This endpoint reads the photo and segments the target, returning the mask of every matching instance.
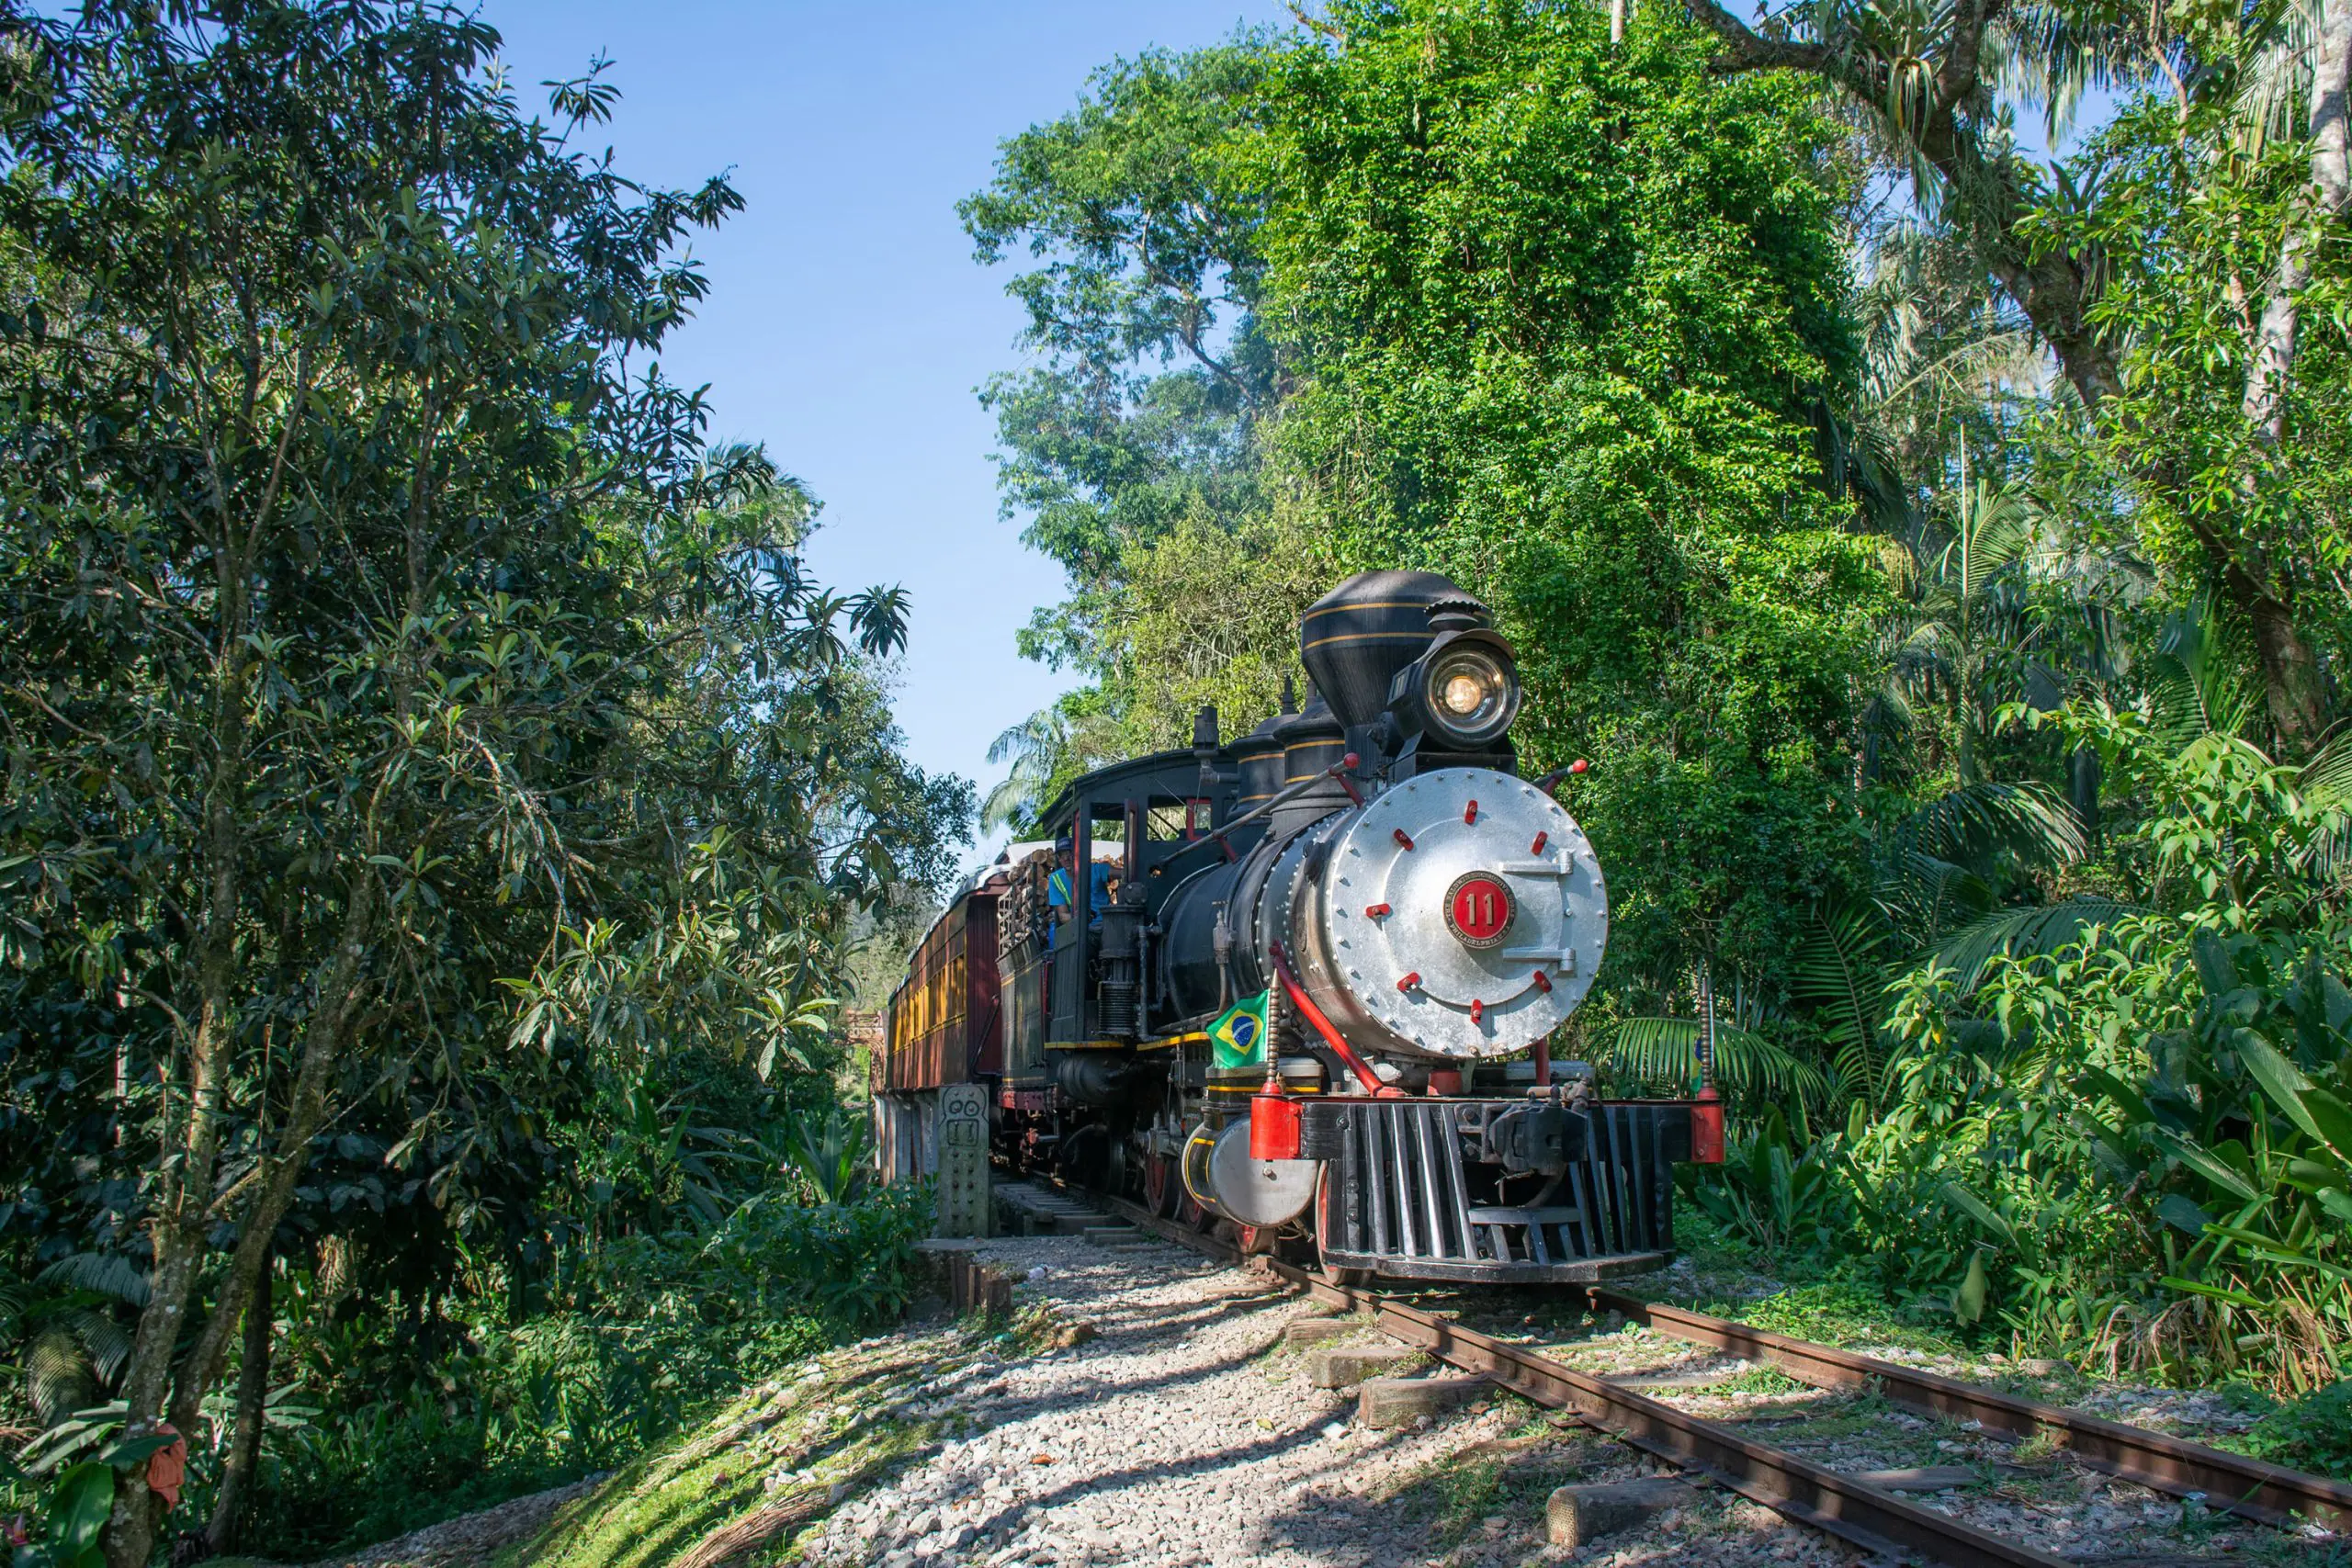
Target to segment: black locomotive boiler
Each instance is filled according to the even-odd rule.
[[[1548,1043],[1589,990],[1607,945],[1607,886],[1588,839],[1545,781],[1520,778],[1510,729],[1521,698],[1513,652],[1480,603],[1438,574],[1385,570],[1353,577],[1307,610],[1299,631],[1310,699],[1229,741],[1204,711],[1191,750],[1151,755],[1082,775],[1043,814],[1047,836],[1015,847],[969,882],[925,938],[887,1010],[874,1081],[885,1168],[900,1176],[934,1168],[933,1114],[943,1088],[975,1083],[986,1092],[995,1161],[1110,1190],[1204,1227],[1228,1221],[1247,1247],[1313,1251],[1326,1267],[1379,1275],[1496,1281],[1582,1281],[1659,1266],[1671,1254],[1673,1164],[1722,1157],[1719,1104],[1600,1099],[1582,1065],[1551,1061]]]

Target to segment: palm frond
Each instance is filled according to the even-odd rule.
[[[1957,596],[1964,613],[1989,591],[1995,580],[2024,560],[2039,541],[2038,516],[2024,491],[2013,484],[1993,485],[1979,478],[1962,492],[1957,531],[1939,563],[1939,575]]]
[[[2324,814],[2323,823],[2306,847],[2303,860],[2312,874],[2323,879],[2333,879],[2352,863],[2352,728],[2331,739],[2301,767],[2297,775],[2297,788],[2307,806]]]
[[[1596,1055],[1596,1065],[1639,1085],[1682,1092],[1697,1081],[1700,1031],[1698,1021],[1658,1017],[1637,1017],[1622,1021]],[[1828,1083],[1818,1068],[1758,1033],[1718,1021],[1715,1032],[1714,1078],[1736,1098],[1799,1096],[1818,1103],[1826,1098]]]
[[[1895,854],[1883,868],[1876,893],[1880,907],[1920,945],[1933,945],[1950,930],[1996,905],[1997,895],[1990,883],[1973,871],[1943,859],[1914,851]]]
[[[1815,918],[1804,945],[1792,964],[1789,977],[1792,995],[1814,1009],[1815,1022],[1832,1049],[1832,1067],[1844,1091],[1875,1107],[1883,1091],[1883,1056],[1879,1028],[1886,982],[1885,955],[1892,939],[1884,924],[1868,908],[1849,906]]]
[[[2077,862],[2087,850],[2081,824],[2062,794],[2041,783],[1977,783],[1962,784],[1912,812],[1889,836],[1897,855],[1923,855],[1982,872],[1998,853],[2030,865],[2061,866]]]
[[[131,1335],[105,1310],[85,1309],[68,1314],[62,1321],[80,1343],[100,1383],[111,1389],[130,1362],[133,1346]]]
[[[62,1325],[51,1324],[36,1333],[25,1348],[23,1364],[26,1400],[45,1427],[53,1427],[95,1400],[98,1382],[78,1339]]]
[[[2290,0],[2287,5],[2254,8],[2255,25],[2238,42],[2242,63],[2232,111],[2240,143],[2247,152],[2258,155],[2267,142],[2296,140],[2309,133],[2311,85],[2320,30],[2321,0]]]
[[[1961,995],[1973,993],[1995,957],[2049,957],[2081,939],[2086,929],[2146,911],[2139,905],[2101,897],[2080,897],[2051,905],[1992,911],[1966,924],[1948,937],[1933,953],[1934,961],[1954,973]]]
[[[2297,774],[2297,788],[2309,803],[2323,809],[2352,810],[2352,728],[2347,728],[2330,739],[2301,766]]]
[[[2148,690],[2152,721],[2156,733],[2178,750],[2209,735],[2236,736],[2245,732],[2256,713],[2256,699],[2245,674],[2248,661],[2239,637],[2225,620],[2218,598],[2207,592],[2165,619],[2159,632],[2156,655],[2149,661]]]
[[[40,1285],[88,1291],[135,1306],[145,1306],[149,1298],[149,1283],[145,1272],[126,1257],[115,1253],[85,1252],[67,1255],[48,1266],[37,1278]]]

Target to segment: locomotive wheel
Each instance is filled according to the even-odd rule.
[[[1274,1251],[1279,1226],[1238,1225],[1238,1237],[1239,1250],[1245,1256],[1270,1254]]]
[[[1188,1191],[1180,1191],[1176,1207],[1176,1218],[1180,1223],[1195,1231],[1204,1234],[1212,1230],[1218,1220]]]
[[[1181,1183],[1175,1176],[1172,1157],[1156,1153],[1147,1156],[1144,1165],[1143,1180],[1146,1208],[1160,1218],[1172,1217],[1182,1205],[1170,1200],[1181,1197]]]
[[[1312,1239],[1317,1263],[1334,1282],[1343,1287],[1361,1288],[1373,1284],[1376,1278],[1375,1270],[1358,1267],[1332,1267],[1324,1261],[1327,1252],[1326,1239],[1330,1233],[1332,1190],[1327,1168],[1314,1204],[1315,1226]]]

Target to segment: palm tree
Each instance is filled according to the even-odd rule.
[[[1040,709],[1000,733],[988,749],[987,760],[992,766],[1011,762],[1006,777],[990,789],[981,805],[981,825],[984,831],[993,831],[1009,824],[1026,828],[1047,802],[1049,786],[1071,744],[1071,726],[1058,705]]]
[[[2038,515],[2018,486],[1967,479],[1964,450],[1955,531],[1921,580],[1917,605],[1896,654],[1896,667],[1916,687],[1942,697],[1956,734],[1955,772],[1962,788],[1982,782],[1980,754],[1994,728],[1994,715],[2019,683],[2023,660],[2039,638],[2039,626],[2025,605],[2023,567],[2038,538]]]

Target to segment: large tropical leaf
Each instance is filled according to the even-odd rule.
[[[1996,907],[1999,893],[1982,874],[1945,859],[1917,852],[1901,852],[1891,857],[1882,874],[1877,896],[1882,908],[1907,933],[1915,944],[1933,944],[1942,940],[1947,932]]]
[[[1883,1057],[1879,1027],[1886,983],[1885,956],[1892,939],[1883,923],[1867,907],[1850,906],[1815,918],[1788,976],[1793,996],[1813,1007],[1815,1020],[1831,1047],[1833,1070],[1843,1091],[1875,1107],[1883,1092]]]
[[[67,1255],[45,1268],[37,1279],[41,1285],[93,1292],[135,1306],[143,1306],[149,1299],[147,1274],[127,1257],[116,1253],[83,1252]]]
[[[1996,580],[2022,561],[2032,550],[2038,539],[2038,517],[2025,491],[2012,484],[1993,485],[1979,478],[1962,490],[1955,535],[1939,559],[1938,576],[1960,600],[1964,613],[1971,611]]]
[[[2324,822],[2304,849],[2304,860],[2313,874],[2324,880],[2332,879],[2352,864],[2352,728],[2333,738],[2301,767],[2295,784],[2306,806],[2324,815]]]
[[[2005,854],[2024,864],[2058,867],[2078,861],[2087,849],[2081,825],[2064,795],[2042,783],[1979,783],[1962,785],[1917,809],[1894,828],[1890,839],[1898,853],[1922,854],[1984,872],[1996,854]]]
[[[2206,593],[2165,620],[2159,633],[2157,652],[2147,663],[2147,687],[2154,730],[2177,750],[2209,736],[2237,737],[2253,722],[2258,704],[2245,673],[2249,661],[2238,637],[2225,622],[2218,600]]]

